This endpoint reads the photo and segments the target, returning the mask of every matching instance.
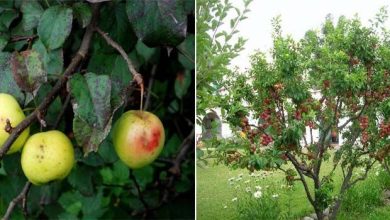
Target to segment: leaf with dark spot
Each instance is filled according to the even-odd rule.
[[[187,30],[187,15],[184,8],[184,1],[178,0],[166,0],[162,1],[152,0],[138,0],[136,1],[127,1],[126,8],[128,17],[138,37],[147,45],[151,47],[165,45],[172,46],[176,46],[184,40]]]
[[[18,86],[24,91],[32,93],[37,91],[41,85],[43,83],[47,81],[46,72],[44,71],[43,64],[40,57],[39,53],[33,50],[28,50],[20,53],[16,52],[13,53],[11,59],[11,64],[13,76]]]
[[[24,101],[25,96],[24,95],[16,83],[14,79],[12,74],[10,61],[11,59],[11,55],[10,53],[0,52],[0,92],[3,93],[7,93],[13,96],[17,99],[19,103],[23,103]]]
[[[74,75],[68,84],[68,90],[70,91],[73,98],[72,103],[73,110],[75,115],[73,121],[73,130],[77,143],[83,147],[85,155],[93,151],[97,151],[100,144],[108,135],[112,125],[112,118],[114,113],[120,106],[124,102],[116,103],[112,103],[112,82],[108,75],[97,75],[93,73],[88,73],[83,76],[79,74]]]

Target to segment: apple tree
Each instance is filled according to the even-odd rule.
[[[31,0],[8,0],[0,2],[0,94],[13,97],[25,115],[20,121],[14,123],[16,111],[11,101],[0,101],[0,123],[1,127],[0,160],[0,214],[3,219],[21,219],[26,218],[49,219],[53,218],[76,219],[183,218],[194,218],[194,150],[193,146],[194,132],[193,127],[194,119],[194,10],[195,2],[191,0],[170,0],[166,1],[148,0],[89,0],[83,1]],[[136,169],[129,168],[118,156],[114,146],[115,138],[113,134],[114,126],[120,117],[130,110],[138,110],[138,116],[148,111],[154,114],[163,124],[165,133],[160,131],[158,140],[166,140],[160,154],[155,161]],[[63,165],[47,167],[44,172],[50,173],[70,164],[71,168],[69,174],[43,184],[37,181],[30,182],[23,171],[30,170],[29,176],[44,175],[34,169],[44,160],[43,155]],[[11,152],[10,148],[26,130],[30,133],[25,146],[29,149]],[[37,140],[43,154],[35,160],[25,161],[24,158],[36,153],[32,148]],[[136,135],[141,132],[128,132],[134,140],[149,141]],[[50,145],[50,151],[43,153],[44,144]],[[125,131],[129,127],[121,127],[121,133]],[[144,123],[145,127],[151,126],[148,121]],[[64,148],[67,152],[65,158],[62,152]],[[75,162],[68,158],[74,155]],[[54,134],[48,131],[59,130]]]
[[[223,117],[227,120],[233,129],[244,132],[247,138],[210,141],[216,149],[215,154],[219,160],[234,167],[256,170],[282,170],[286,175],[286,181],[291,184],[298,182],[303,185],[308,199],[319,219],[324,219],[323,211],[329,207],[329,219],[335,219],[345,193],[356,183],[364,180],[375,163],[382,163],[390,153],[389,125],[390,121],[390,68],[390,43],[389,33],[384,24],[387,17],[387,11],[382,8],[370,25],[363,25],[357,16],[350,19],[342,16],[335,22],[331,16],[327,16],[320,30],[309,30],[300,41],[283,35],[279,16],[273,20],[273,47],[271,53],[272,58],[268,59],[264,53],[258,52],[251,57],[251,69],[241,74],[236,72],[226,71],[223,83],[226,92],[221,94],[218,106],[222,108]],[[335,186],[333,181],[336,170],[341,170],[342,174],[341,186]],[[329,172],[322,169],[325,162],[333,164],[333,168]],[[357,173],[357,169],[364,169],[363,174]],[[338,146],[333,143],[337,138],[340,142]]]

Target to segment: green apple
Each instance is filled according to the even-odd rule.
[[[21,122],[25,119],[25,115],[19,104],[13,96],[4,93],[0,93],[0,148],[8,138],[9,134],[5,129],[7,124],[7,120],[9,120],[11,127],[15,127]],[[7,154],[16,152],[20,150],[27,139],[29,135],[29,128],[26,128],[11,146]]]
[[[64,179],[70,172],[75,162],[74,149],[72,144],[68,137],[60,131],[54,130],[51,131],[43,132],[32,135],[27,141],[23,149],[21,159],[22,170],[29,181],[36,185],[41,185],[51,181]]]
[[[131,168],[135,169],[143,167],[153,162],[159,155],[163,149],[165,138],[165,134],[163,125],[159,118],[150,112],[131,110],[124,113],[115,124],[113,132],[113,143],[116,151],[120,159]]]

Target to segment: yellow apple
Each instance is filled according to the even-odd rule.
[[[165,134],[163,125],[159,118],[150,112],[131,110],[124,113],[115,124],[113,132],[113,143],[116,151],[120,159],[131,168],[135,169],[143,167],[153,162],[159,155],[162,151],[165,139]]]
[[[22,168],[25,175],[29,181],[36,185],[44,184],[51,181],[64,179],[70,172],[75,162],[74,149],[72,144],[68,137],[60,131],[53,130],[51,131],[43,132],[32,135],[27,141],[22,151],[21,162]]]
[[[21,122],[25,119],[25,115],[19,104],[13,96],[4,93],[0,93],[0,148],[8,138],[9,134],[5,129],[7,124],[7,120],[9,120],[11,127],[15,127]],[[29,135],[29,128],[26,128],[11,146],[7,154],[13,153],[19,151],[22,147]]]

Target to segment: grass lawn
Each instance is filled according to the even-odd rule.
[[[288,213],[288,219],[299,219],[314,212],[306,197],[303,186],[300,182],[296,182],[295,186],[290,191],[281,186],[286,184],[284,175],[281,171],[271,172],[267,172],[268,176],[264,178],[250,176],[248,170],[233,170],[223,165],[217,165],[213,166],[210,162],[209,166],[201,167],[197,166],[197,219],[203,220],[214,219],[238,219],[236,203],[231,201],[235,197],[240,197],[234,187],[230,185],[228,179],[234,177],[235,179],[242,174],[242,180],[233,182],[243,188],[250,186],[259,185],[264,189],[268,186],[273,187],[279,195],[278,200],[283,212]],[[373,170],[367,180],[363,182],[359,182],[351,191],[348,195],[345,204],[339,214],[339,219],[390,219],[390,207],[384,206],[380,200],[380,192],[385,188],[390,187],[390,183],[387,172],[380,172],[380,176],[376,176],[375,173],[379,168]],[[334,182],[335,188],[334,193],[338,192],[341,182],[342,177],[341,168],[335,171]],[[321,173],[328,173],[332,167],[332,159],[328,162],[324,163]],[[244,182],[250,180],[249,184]],[[314,185],[310,182],[310,186]]]

